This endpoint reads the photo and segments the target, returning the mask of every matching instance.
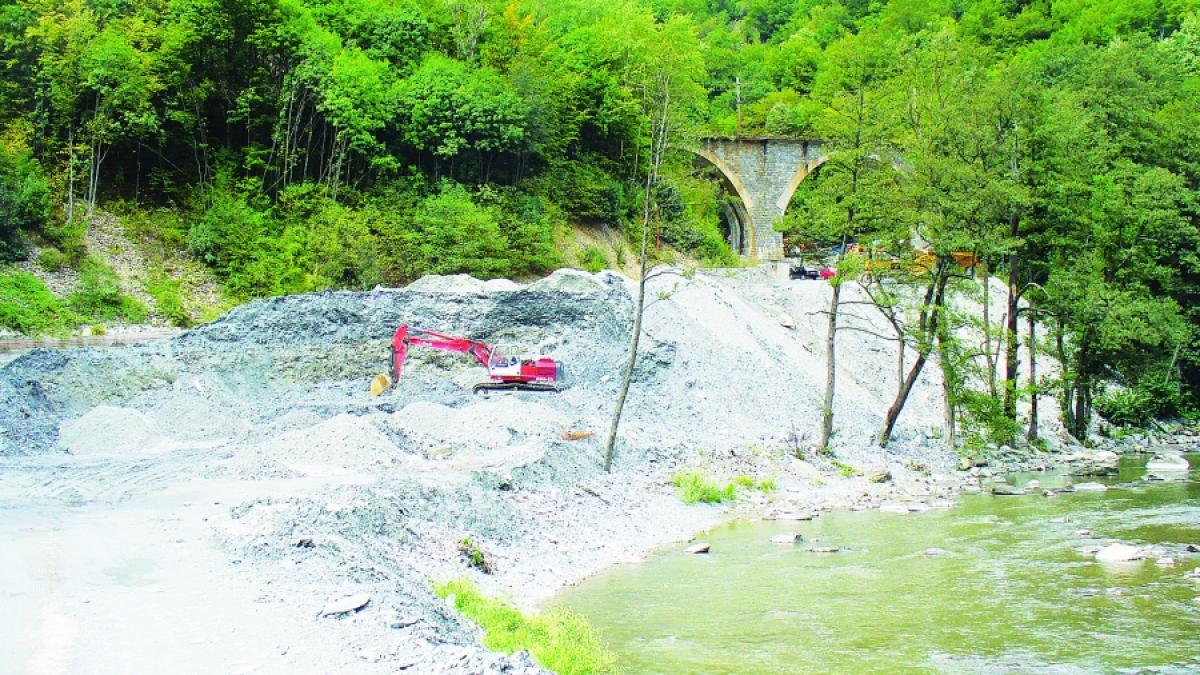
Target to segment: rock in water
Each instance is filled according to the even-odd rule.
[[[815,553],[835,553],[841,550],[839,547],[813,547],[806,550],[810,552]]]
[[[1129,562],[1144,559],[1147,555],[1145,551],[1135,546],[1119,543],[1115,543],[1099,550],[1096,554],[1096,560],[1103,562]]]
[[[803,539],[798,533],[784,533],[772,537],[770,541],[774,544],[787,545],[792,545]]]
[[[688,547],[684,552],[688,554],[708,554],[710,551],[710,544],[701,542]]]
[[[927,548],[924,552],[924,555],[929,556],[938,556],[947,554],[949,552],[945,549],[936,547]]]
[[[997,483],[992,486],[991,491],[993,495],[1006,496],[1013,496],[1026,494],[1025,490],[1016,486],[1006,483]]]
[[[1147,463],[1146,468],[1151,471],[1187,471],[1190,469],[1188,461],[1183,457],[1179,455],[1165,453],[1157,455]]]
[[[1104,485],[1099,483],[1090,482],[1086,483],[1082,483],[1074,485],[1075,491],[1106,491],[1108,488]]]
[[[366,606],[370,601],[370,596],[366,594],[354,594],[342,598],[330,601],[321,611],[321,616],[333,616],[346,614],[356,612]]]

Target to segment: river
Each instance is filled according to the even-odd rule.
[[[734,522],[706,534],[712,553],[689,556],[679,545],[642,563],[615,568],[559,595],[552,604],[574,610],[589,619],[629,673],[923,672],[1108,672],[1149,668],[1156,672],[1200,672],[1200,582],[1183,576],[1200,564],[1200,553],[1186,551],[1187,544],[1200,545],[1200,456],[1190,455],[1191,471],[1170,482],[1142,482],[1144,458],[1126,458],[1108,491],[1020,496],[964,495],[956,508],[904,516],[879,512],[831,512],[811,522]],[[1131,563],[1101,563],[1079,551],[1082,547],[1106,545],[1113,540],[1160,548],[1180,565],[1160,568],[1155,558]],[[1042,473],[1011,477],[1020,484],[1035,477],[1048,487],[1067,479]],[[805,540],[789,547],[770,542],[774,535],[798,531]],[[842,547],[837,553],[809,552],[809,548]]]

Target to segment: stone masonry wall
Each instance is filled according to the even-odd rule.
[[[741,197],[750,218],[743,248],[744,254],[763,259],[778,259],[784,257],[782,235],[773,229],[774,224],[783,216],[797,185],[824,160],[820,141],[808,139],[742,138],[712,138],[703,140],[701,156],[719,160],[716,167],[724,173]]]

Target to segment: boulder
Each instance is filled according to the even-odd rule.
[[[785,545],[792,545],[802,540],[801,534],[793,533],[784,533],[772,537],[770,541],[774,544]]]
[[[1103,562],[1130,562],[1140,560],[1147,557],[1147,552],[1138,547],[1121,543],[1114,543],[1100,549],[1096,554],[1096,560]]]
[[[1179,455],[1167,453],[1162,453],[1154,456],[1146,465],[1147,470],[1152,471],[1188,471],[1190,468],[1188,461],[1183,457]]]
[[[1013,496],[1026,494],[1025,490],[1019,487],[1006,483],[995,483],[991,489],[992,495],[1003,496]]]
[[[350,595],[329,601],[320,612],[320,616],[337,616],[357,612],[366,606],[370,601],[370,595],[360,593]]]
[[[789,521],[808,521],[813,519],[816,514],[809,512],[781,512],[775,515],[775,519]]]
[[[812,547],[807,549],[808,552],[817,553],[835,553],[841,550],[839,547]]]
[[[1102,484],[1093,482],[1087,482],[1074,485],[1074,491],[1092,491],[1101,492],[1105,491],[1109,488]]]
[[[887,469],[872,472],[867,478],[873,483],[886,483],[892,481],[892,474]]]
[[[882,504],[879,508],[880,512],[900,514],[908,514],[909,510],[907,505],[891,502]]]
[[[697,543],[685,549],[684,553],[691,554],[708,554],[710,551],[710,544],[702,542],[701,543]]]

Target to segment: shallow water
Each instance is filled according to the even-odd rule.
[[[868,672],[1109,672],[1148,667],[1163,671],[1200,672],[1200,581],[1184,579],[1184,572],[1200,566],[1200,553],[1184,553],[1185,544],[1200,544],[1200,456],[1193,455],[1187,480],[1147,483],[1139,480],[1145,458],[1125,463],[1108,491],[1043,496],[964,496],[958,508],[904,516],[877,512],[834,512],[810,522],[733,523],[707,534],[711,555],[684,555],[682,544],[643,563],[616,568],[558,596],[554,603],[581,613],[591,621],[628,672],[693,673]],[[1104,565],[1076,550],[1112,541],[1163,546],[1181,565],[1162,569],[1153,560]],[[798,531],[806,540],[794,546],[771,544],[772,535]],[[806,551],[810,546],[838,546],[849,550],[825,554]],[[1038,477],[1044,487],[1056,483],[1053,476],[1026,474],[1016,482]],[[932,546],[947,551],[939,555],[925,554]]]

